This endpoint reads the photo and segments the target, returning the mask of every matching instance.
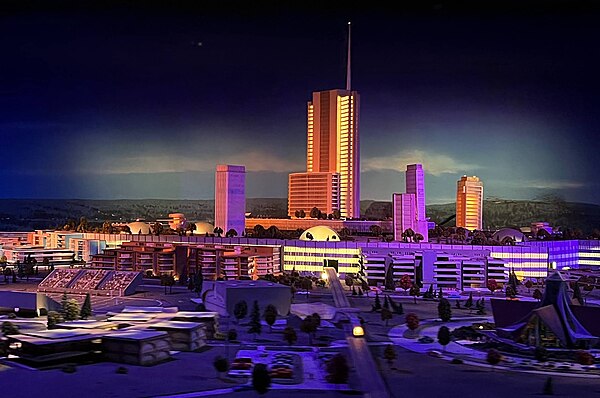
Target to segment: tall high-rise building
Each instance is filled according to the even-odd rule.
[[[358,129],[359,113],[359,96],[356,91],[342,90],[335,89],[313,93],[312,101],[308,103],[307,144],[307,172],[339,173],[339,209],[343,218],[358,218],[360,214],[360,162]]]
[[[456,216],[456,226],[465,228],[468,230],[482,230],[483,199],[483,183],[478,177],[474,176],[471,177],[463,176],[457,183]]]
[[[416,222],[413,230],[423,236],[425,242],[428,242],[428,224],[426,214],[426,200],[425,189],[424,172],[422,164],[412,164],[407,166],[405,175],[406,179],[406,194],[415,194],[416,210]]]
[[[360,214],[360,157],[358,125],[359,121],[359,95],[357,91],[352,91],[350,85],[351,81],[350,60],[350,31],[349,29],[347,78],[345,89],[337,89],[313,92],[312,101],[308,101],[307,118],[307,173],[335,173],[339,175],[339,198],[332,197],[332,202],[326,207],[340,210],[342,218],[358,218]],[[295,197],[289,197],[289,204],[300,202]],[[296,210],[289,207],[287,212],[291,214]],[[327,192],[334,191],[333,187],[327,187]],[[290,186],[290,195],[294,195]],[[330,197],[328,193],[321,194]]]
[[[222,228],[224,233],[231,229],[235,230],[240,237],[245,229],[245,167],[232,165],[217,165],[215,180],[215,227]]]
[[[417,213],[416,198],[415,194],[409,193],[392,193],[393,220],[394,240],[398,241],[402,240],[402,233],[408,229],[411,229],[416,232],[417,226]]]

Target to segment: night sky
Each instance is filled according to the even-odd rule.
[[[454,202],[457,181],[462,174],[477,175],[485,182],[485,196],[525,200],[551,194],[573,201],[600,203],[598,154],[600,147],[600,11],[581,2],[487,2],[485,9],[476,3],[459,7],[447,2],[424,2],[393,9],[378,9],[307,6],[269,6],[217,8],[207,1],[193,7],[179,2],[83,3],[56,2],[52,4],[7,1],[0,4],[0,183],[1,198],[147,198],[208,199],[214,196],[214,170],[217,163],[245,164],[247,169],[247,197],[286,197],[288,172],[305,171],[306,105],[313,91],[344,87],[345,78],[346,21],[353,20],[353,88],[361,93],[361,139],[362,199],[390,200],[392,192],[403,192],[405,164],[422,161],[426,170],[427,203]]]

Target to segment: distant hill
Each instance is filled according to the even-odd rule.
[[[519,200],[492,199],[484,201],[484,212],[483,216],[484,228],[495,229],[508,226],[528,226],[531,222],[545,221],[556,227],[573,228],[579,228],[588,233],[595,228],[600,228],[600,206],[598,205],[570,202],[566,202],[559,199],[539,200]],[[362,214],[369,218],[379,218],[392,217],[392,209],[391,202],[364,201],[361,205]],[[426,211],[431,220],[438,223],[455,214],[455,203],[428,205]],[[447,224],[447,226],[454,226],[454,219]]]
[[[212,220],[214,216],[214,200],[174,200],[154,199],[132,200],[61,200],[5,199],[0,201],[0,231],[19,231],[48,228],[64,225],[68,218],[77,219],[85,216],[90,222],[117,221],[128,221],[138,219],[153,220],[157,218],[166,218],[170,212],[183,212],[189,220]],[[494,229],[506,226],[524,226],[536,221],[546,221],[555,226],[562,226],[566,228],[579,228],[588,233],[595,228],[600,228],[600,205],[566,202],[556,199],[532,201],[519,200],[491,199],[484,202],[484,223],[486,228]],[[287,218],[287,198],[248,198],[246,209],[255,217],[264,217]],[[367,219],[383,219],[392,217],[391,202],[366,200],[361,202],[361,213]],[[454,203],[427,206],[427,213],[432,221],[439,222],[456,213]]]

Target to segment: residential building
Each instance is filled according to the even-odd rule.
[[[393,220],[394,240],[399,241],[403,240],[402,235],[407,229],[411,229],[416,232],[417,228],[417,214],[416,197],[414,193],[394,193],[392,196]]]
[[[415,227],[412,229],[417,233],[422,234],[424,243],[428,241],[428,220],[426,216],[426,198],[425,189],[424,172],[422,164],[411,164],[407,166],[405,175],[406,193],[415,195],[416,218]]]

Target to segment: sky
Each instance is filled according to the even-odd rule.
[[[485,198],[532,199],[553,195],[572,201],[600,204],[599,151],[600,93],[600,10],[582,1],[555,1],[462,3],[421,1],[391,8],[283,5],[272,3],[230,3],[225,7],[209,2],[62,2],[7,1],[0,3],[0,198],[82,198],[105,199],[136,198],[209,199],[214,197],[214,169],[219,162],[247,166],[247,197],[286,197],[288,173],[305,170],[306,132],[306,104],[314,91],[344,87],[345,79],[347,21],[352,20],[352,84],[361,96],[361,199],[390,200],[392,192],[403,192],[405,164],[420,162],[425,166],[427,203],[449,203],[455,200],[456,182],[463,174],[479,176],[484,181]]]

